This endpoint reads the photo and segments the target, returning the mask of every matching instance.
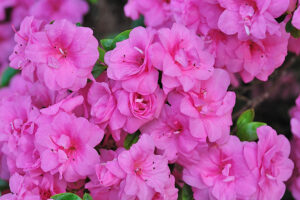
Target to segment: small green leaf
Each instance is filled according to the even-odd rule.
[[[299,30],[293,26],[291,22],[293,20],[291,20],[286,24],[286,28],[285,26],[287,32],[291,34],[294,38],[300,38],[300,30]]]
[[[106,69],[107,67],[103,65],[97,63],[94,67],[92,71],[92,73],[95,79],[99,77]]]
[[[9,189],[9,185],[7,181],[0,179],[0,191],[2,191],[6,189]]]
[[[139,19],[133,21],[131,25],[133,29],[134,28],[139,26],[146,27],[144,23],[144,16],[141,15],[139,18]]]
[[[139,139],[140,132],[138,131],[133,134],[128,134],[125,139],[124,144],[124,148],[128,150],[129,150],[132,145],[136,143],[137,143],[137,142]]]
[[[240,115],[237,121],[237,127],[240,127],[245,124],[253,121],[254,119],[255,113],[254,109],[249,109],[247,110]]]
[[[113,40],[114,39],[103,39],[101,40],[100,41],[100,42],[103,48],[107,51],[114,49],[112,48]]]
[[[258,139],[257,132],[257,128],[261,126],[267,125],[266,123],[260,122],[249,122],[251,123],[247,123],[238,128],[237,135],[241,141],[254,141]]]
[[[105,49],[103,50],[109,51],[115,48],[116,47],[116,43],[127,39],[129,38],[129,35],[131,31],[131,29],[129,30],[123,31],[123,32],[119,34],[115,37],[112,39],[104,39],[100,40],[100,42],[102,46]]]
[[[85,193],[83,197],[83,200],[93,200],[93,198],[89,195],[91,194]]]
[[[106,52],[105,51],[105,50],[99,47],[98,48],[99,54],[99,58],[100,62],[104,63],[104,57]]]
[[[81,27],[82,26],[80,22],[76,23],[76,26]]]
[[[81,200],[81,198],[76,195],[72,193],[61,193],[63,194],[58,194],[51,197],[51,199],[58,200]]]
[[[193,200],[194,198],[193,199],[193,194],[192,190],[190,186],[186,184],[184,184],[184,185],[180,190],[178,194],[178,200]]]
[[[94,4],[96,4],[100,1],[98,0],[88,0],[89,3]]]
[[[2,75],[1,82],[1,86],[4,87],[9,85],[10,81],[13,77],[14,76],[20,71],[13,68],[9,67],[6,69],[5,70]]]

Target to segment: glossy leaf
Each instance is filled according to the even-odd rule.
[[[249,109],[247,110],[240,115],[237,121],[237,127],[240,127],[245,124],[253,121],[254,119],[255,113],[254,109]]]
[[[128,150],[133,144],[137,143],[137,142],[139,139],[140,132],[138,131],[133,134],[128,134],[125,139],[124,144],[124,148]]]
[[[111,39],[102,39],[100,42],[102,46],[105,49],[103,50],[109,51],[115,48],[116,47],[116,43],[127,39],[129,38],[129,35],[131,31],[131,29],[129,30],[127,30],[117,35],[115,38]]]
[[[2,75],[1,82],[1,86],[4,87],[9,85],[10,81],[10,80],[20,71],[13,68],[9,67],[6,69],[5,70]]]
[[[193,199],[193,194],[192,190],[190,186],[186,184],[184,184],[184,185],[180,190],[178,194],[178,200],[193,200],[194,198]]]
[[[51,197],[51,199],[58,200],[82,200],[81,198],[76,195],[72,193],[61,193],[63,194],[58,194]]]
[[[106,69],[107,67],[103,65],[99,64],[96,64],[93,69],[92,72],[93,75],[95,79],[99,77]]]
[[[257,128],[261,126],[266,125],[266,123],[260,122],[249,122],[251,123],[247,123],[238,128],[237,135],[241,141],[254,141],[258,139],[257,132]]]
[[[85,193],[83,197],[83,200],[93,200],[93,199],[90,194],[86,193]]]

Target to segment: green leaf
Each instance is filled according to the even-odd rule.
[[[260,122],[249,122],[251,123],[247,123],[238,128],[237,135],[241,141],[254,141],[258,139],[257,132],[257,128],[264,125],[268,125],[266,123]]]
[[[61,193],[63,194],[58,194],[51,197],[51,199],[58,200],[81,200],[81,198],[76,195],[72,193]]]
[[[92,73],[95,79],[99,77],[106,69],[107,67],[103,65],[97,63],[94,67],[92,71]]]
[[[139,18],[139,19],[133,21],[131,25],[132,28],[138,27],[139,26],[146,27],[144,23],[144,16],[141,15]]]
[[[0,191],[2,191],[6,189],[9,189],[9,185],[7,181],[0,179]]]
[[[98,0],[88,0],[89,3],[94,4],[96,4],[100,1]]]
[[[139,139],[140,132],[138,131],[133,134],[128,134],[125,139],[124,144],[124,148],[128,150],[129,150],[132,145],[136,143],[137,143],[137,142]]]
[[[82,26],[80,22],[76,23],[76,26],[81,27]]]
[[[245,124],[253,121],[254,119],[255,113],[254,109],[249,109],[247,110],[240,115],[237,121],[237,127],[240,127]]]
[[[99,47],[98,48],[99,54],[99,58],[100,62],[104,63],[104,57],[106,52],[105,51],[105,50]]]
[[[83,200],[93,200],[93,198],[89,195],[91,194],[85,193],[83,197]]]
[[[287,32],[291,34],[294,38],[300,38],[300,30],[299,30],[293,26],[291,22],[293,20],[291,20],[286,24],[286,28],[285,26]]]
[[[184,185],[180,190],[178,194],[178,200],[193,200],[193,194],[192,190],[190,186],[186,184],[184,184]]]
[[[103,39],[101,40],[100,41],[100,42],[102,46],[104,49],[104,50],[108,51],[113,49],[112,46],[114,45],[112,45],[114,41],[113,39]]]
[[[102,46],[105,49],[103,50],[109,51],[115,48],[116,47],[116,43],[127,39],[129,38],[129,35],[131,31],[131,29],[129,30],[127,30],[117,35],[115,38],[111,39],[104,39],[100,40],[100,42]]]
[[[10,81],[13,77],[14,76],[20,71],[13,68],[9,67],[6,69],[5,70],[2,75],[1,82],[1,86],[4,87],[9,85]]]

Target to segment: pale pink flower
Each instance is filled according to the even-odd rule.
[[[220,199],[224,200],[241,199],[247,199],[256,192],[256,181],[248,169],[246,161],[243,156],[243,145],[236,136],[231,136],[225,144],[210,144],[206,149],[202,149],[198,153],[198,161],[193,165],[186,165],[183,172],[183,180],[188,184],[192,186],[197,193],[193,196],[197,199]]]
[[[137,92],[145,95],[150,94],[154,92],[158,86],[158,72],[153,66],[150,59],[149,54],[149,47],[151,44],[154,36],[154,32],[150,29],[146,29],[142,27],[137,27],[131,31],[128,39],[118,43],[117,44],[115,49],[106,53],[105,56],[105,62],[108,66],[107,73],[108,78],[122,82],[121,83],[123,88],[129,92]]]
[[[227,89],[230,83],[230,79],[228,73],[221,69],[215,69],[213,76],[209,79],[205,81],[201,81],[194,89],[187,93],[178,91],[170,93],[168,97],[168,101],[173,107],[173,104],[179,106],[181,113],[188,117],[189,123],[189,129],[192,136],[201,140],[205,142],[207,137],[211,143],[221,139],[225,139],[229,134],[231,123],[232,125],[231,114],[232,110],[235,103],[235,92],[227,92]]]
[[[219,28],[225,33],[229,35],[238,34],[239,39],[244,40],[249,39],[249,37],[253,37],[258,39],[262,39],[266,38],[266,33],[273,35],[280,30],[280,26],[275,18],[280,17],[288,8],[289,4],[289,0],[234,0],[219,0],[220,5],[225,9],[221,15],[219,19],[218,24]]]
[[[73,115],[62,112],[59,112],[53,119],[42,121],[38,123],[39,127],[38,127],[35,139],[36,147],[40,153],[41,157],[41,169],[52,174],[60,173],[60,178],[62,177],[69,182],[73,182],[84,178],[93,173],[94,165],[99,162],[98,152],[93,148],[100,143],[103,137],[103,130],[99,129],[96,125],[90,123],[84,118],[77,118]]]
[[[97,60],[99,55],[98,48],[98,42],[93,35],[93,31],[91,29],[83,27],[79,27],[65,20],[58,20],[51,24],[46,25],[44,31],[38,32],[34,34],[35,41],[27,46],[25,53],[26,57],[38,65],[37,69],[40,76],[39,79],[45,83],[47,87],[53,90],[67,89],[74,90],[78,90],[86,85],[87,79],[91,74],[92,69]]]
[[[61,193],[66,192],[66,184],[63,180],[59,180],[57,176],[53,176],[49,174],[45,174],[33,175],[29,174],[21,175],[15,172],[11,177],[9,181],[10,187],[12,193],[1,196],[0,200],[48,200],[53,195]]]
[[[277,135],[275,130],[268,126],[262,126],[257,129],[257,134],[259,139],[258,143],[252,142],[245,143],[243,152],[248,166],[252,173],[256,179],[256,183],[257,191],[253,197],[255,199],[261,200],[268,199],[281,199],[284,194],[286,187],[284,182],[288,180],[292,174],[294,165],[292,161],[288,158],[290,153],[290,144],[286,137],[282,135]]]
[[[213,73],[214,57],[208,52],[204,50],[204,43],[202,39],[185,27],[179,24],[173,24],[172,29],[164,28],[159,30],[158,35],[161,43],[156,43],[151,46],[151,52],[150,56],[154,66],[163,72],[162,81],[163,86],[166,93],[173,89],[177,87],[182,86],[184,91],[188,91],[192,89],[200,80],[207,80]]]
[[[39,0],[30,7],[30,15],[32,15],[40,19],[47,20],[45,21],[50,22],[53,20],[58,20],[65,19],[70,21],[74,23],[81,22],[83,21],[83,16],[88,12],[89,8],[87,1],[81,0]]]

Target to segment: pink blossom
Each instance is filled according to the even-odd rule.
[[[198,162],[194,165],[187,165],[183,172],[183,180],[190,185],[194,187],[194,191],[197,191],[198,199],[220,199],[224,200],[239,199],[247,199],[256,191],[255,180],[250,173],[245,160],[243,157],[243,145],[236,136],[231,136],[226,143],[221,145],[215,144],[210,144],[208,148],[197,153],[199,154]]]
[[[0,105],[0,122],[1,120],[0,127],[0,140],[2,144],[2,151],[7,157],[7,161],[10,172],[13,173],[18,169],[28,170],[35,169],[39,167],[39,155],[36,154],[35,149],[33,142],[35,132],[37,128],[35,122],[39,116],[39,112],[38,109],[32,106],[30,96],[20,96],[14,95],[2,99]]]
[[[218,66],[227,68],[226,69],[230,72],[234,73],[239,72],[244,82],[248,83],[249,82],[256,78],[263,81],[267,81],[268,77],[272,74],[274,70],[280,66],[284,61],[287,54],[287,47],[289,35],[283,30],[282,26],[281,32],[278,33],[282,35],[271,35],[267,34],[265,39],[260,40],[256,40],[240,41],[234,37],[230,37],[224,38],[218,45],[217,59]]]
[[[30,14],[40,19],[41,19],[45,20],[49,22],[53,20],[58,20],[65,19],[70,21],[73,23],[82,22],[83,20],[83,16],[87,13],[89,8],[87,2],[83,0],[66,0],[62,1],[60,0],[39,0],[30,7]]]
[[[9,58],[10,62],[10,67],[17,69],[23,70],[22,75],[27,79],[33,81],[37,78],[33,72],[35,71],[35,63],[32,63],[32,62],[25,54],[26,47],[31,43],[34,43],[34,39],[33,34],[37,32],[42,31],[45,25],[45,22],[41,20],[38,20],[31,16],[32,17],[25,17],[21,24],[20,29],[15,35],[15,42],[17,43],[12,54],[11,54]]]
[[[162,110],[160,117],[147,124],[141,128],[141,132],[151,135],[157,148],[162,151],[163,154],[169,161],[174,162],[178,157],[180,153],[189,154],[198,144],[198,138],[193,137],[190,132],[189,125],[189,121],[187,117],[180,112],[180,108],[175,105],[168,106],[170,105],[165,104]]]
[[[111,118],[113,113],[116,108],[117,104],[116,100],[112,93],[112,92],[108,83],[104,82],[94,82],[91,87],[88,94],[88,102],[91,106],[91,115],[93,119],[93,122],[99,124],[103,125],[104,127],[107,125]]]
[[[26,57],[39,66],[37,68],[40,80],[45,82],[46,86],[53,90],[65,89],[78,90],[86,85],[87,79],[91,74],[92,69],[99,56],[98,49],[98,42],[94,36],[91,29],[83,27],[78,27],[65,20],[57,20],[52,24],[46,25],[44,31],[38,32],[34,34],[35,41],[27,46],[25,53]]]
[[[298,8],[294,11],[292,20],[292,24],[295,28],[300,29],[300,9],[298,5]]]
[[[288,49],[289,51],[294,53],[298,55],[300,54],[300,39],[296,38],[295,38],[291,36],[289,39],[288,44]]]
[[[143,15],[145,18],[145,23],[147,26],[154,27],[160,27],[165,26],[171,23],[172,21],[171,15],[170,12],[170,5],[171,0],[128,0],[128,1],[124,8],[125,14],[126,16],[132,18],[130,19],[137,20],[139,17],[139,15]]]
[[[115,98],[117,102],[117,106],[109,121],[109,125],[112,130],[117,130],[123,128],[126,132],[133,133],[138,130],[141,126],[150,121],[154,119],[159,117],[163,104],[164,104],[165,96],[163,92],[160,88],[157,88],[155,92],[151,94],[147,95],[143,95],[139,93],[133,92],[130,93],[122,89],[119,84],[115,84],[117,85],[113,87],[113,93]]]
[[[271,1],[263,0],[259,1],[255,0],[239,0],[235,1],[229,0],[219,0],[220,5],[225,8],[224,12],[220,16],[218,23],[219,28],[225,33],[229,35],[238,34],[239,39],[244,40],[249,39],[250,35],[251,36],[258,39],[262,39],[266,38],[266,33],[273,35],[280,29],[280,26],[275,19],[283,14],[287,10],[289,5],[288,1],[284,0],[269,0]]]
[[[249,168],[256,179],[256,183],[257,191],[253,197],[254,198],[259,200],[266,199],[280,199],[284,194],[286,188],[284,182],[288,180],[292,174],[294,165],[292,161],[288,158],[290,153],[290,144],[288,140],[282,135],[277,135],[275,130],[268,126],[262,126],[257,129],[257,134],[259,139],[258,143],[251,142],[245,143],[243,152]]]
[[[13,38],[13,32],[11,27],[10,24],[6,23],[1,23],[0,26],[0,46],[1,50],[0,59],[0,67],[1,69],[2,67],[1,72],[3,68],[8,66],[8,58],[12,50],[13,44],[14,44],[13,41],[12,36]]]
[[[122,151],[118,157],[118,162],[121,169],[125,172],[124,183],[124,195],[131,197],[136,197],[140,199],[151,200],[156,192],[159,193],[164,194],[164,188],[166,188],[170,182],[171,175],[167,163],[168,163],[166,159],[159,155],[154,155],[154,143],[151,137],[147,134],[143,134],[140,138],[137,144],[135,144],[131,147],[129,151]],[[173,198],[177,200],[177,197]],[[172,187],[174,188],[174,184]]]
[[[45,174],[35,175],[27,174],[23,176],[17,173],[16,173],[11,176],[11,177],[9,181],[10,187],[12,193],[4,195],[0,197],[1,200],[46,200],[50,199],[50,197],[56,194],[62,193],[66,191],[66,183],[63,181],[58,179],[57,176],[53,176],[49,174]]]
[[[233,107],[235,103],[235,93],[226,91],[230,83],[230,79],[228,74],[223,70],[219,69],[215,69],[213,76],[209,79],[198,84],[194,89],[187,93],[181,92],[171,92],[168,98],[168,102],[172,105],[176,105],[180,107],[180,112],[188,117],[189,123],[189,128],[192,136],[201,140],[205,141],[207,137],[211,143],[224,138],[229,135],[230,127],[232,123],[231,118],[231,114]]]
[[[289,189],[292,193],[295,199],[299,199],[300,197],[300,153],[299,149],[300,141],[297,137],[294,137],[291,142],[291,158],[293,161],[295,166],[294,169],[293,174],[288,184],[289,185]]]
[[[158,31],[158,35],[160,39],[160,43],[155,43],[151,48],[151,59],[154,66],[163,72],[162,81],[164,87],[165,93],[177,87],[182,86],[184,91],[189,91],[196,85],[198,81],[203,80],[207,80],[213,73],[214,57],[208,52],[204,50],[204,42],[195,34],[191,32],[185,27],[178,24],[174,24],[172,29],[163,28]]]
[[[152,42],[154,35],[153,30],[147,29],[141,27],[137,27],[131,31],[128,39],[118,43],[115,49],[106,53],[105,56],[105,62],[108,66],[107,73],[108,78],[115,80],[121,81],[123,88],[129,92],[137,92],[141,94],[146,95],[154,92],[158,85],[158,72],[153,66],[149,58],[149,47]]]
[[[85,118],[77,118],[71,114],[67,114],[63,112],[59,112],[53,119],[39,122],[39,127],[37,130],[35,141],[36,147],[39,151],[41,156],[41,167],[43,171],[53,174],[59,173],[61,178],[63,176],[65,180],[70,182],[85,178],[88,175],[92,174],[95,165],[99,162],[98,152],[93,148],[100,143],[103,137],[103,131],[93,124],[89,123]]]

